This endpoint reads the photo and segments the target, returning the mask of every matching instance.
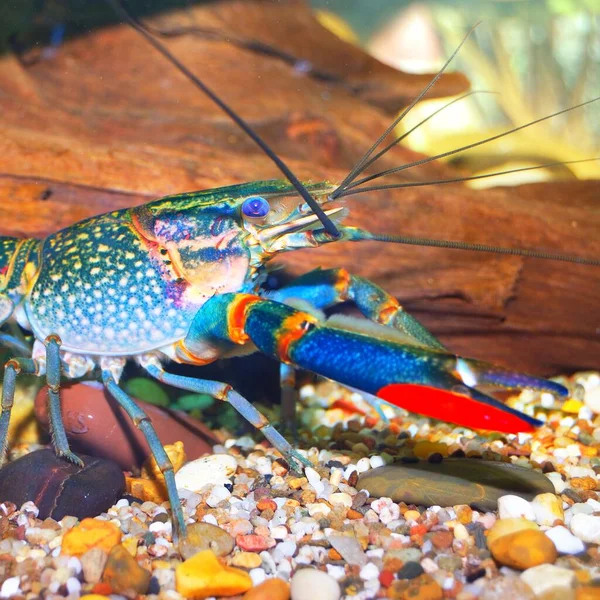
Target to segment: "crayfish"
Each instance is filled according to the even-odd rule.
[[[186,529],[171,464],[148,417],[118,384],[127,361],[135,361],[152,377],[179,389],[206,394],[229,403],[254,426],[298,469],[308,463],[250,402],[225,383],[168,373],[163,365],[171,361],[202,366],[221,358],[261,351],[286,365],[306,369],[376,396],[381,401],[464,426],[509,432],[530,431],[541,422],[506,406],[477,388],[481,387],[530,388],[566,397],[563,385],[453,354],[399,304],[397,300],[374,283],[341,269],[315,270],[274,292],[265,289],[269,261],[279,253],[337,242],[367,240],[459,248],[599,265],[599,261],[533,251],[376,234],[342,224],[348,211],[338,203],[343,197],[393,187],[426,185],[432,182],[364,186],[370,182],[417,164],[435,160],[438,156],[371,175],[362,175],[391,145],[375,153],[400,119],[418,102],[444,71],[456,52],[418,98],[395,120],[341,184],[301,183],[246,123],[163,47],[142,25],[125,14],[132,24],[183,73],[222,107],[281,169],[287,180],[260,181],[166,197],[135,208],[115,211],[81,221],[42,240],[0,237],[0,326],[13,321],[35,337],[32,353],[8,333],[1,333],[0,342],[20,349],[24,356],[10,359],[5,365],[0,422],[0,446],[4,452],[16,381],[20,372],[46,377],[51,434],[56,453],[78,465],[82,462],[69,448],[60,410],[60,378],[75,379],[96,374],[146,437],[165,479],[174,518],[174,535],[183,535]],[[368,320],[321,316],[325,309],[350,300]]]

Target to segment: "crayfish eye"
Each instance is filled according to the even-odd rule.
[[[270,204],[265,198],[258,196],[254,196],[246,199],[242,205],[242,212],[246,217],[253,218],[263,218],[270,212]]]

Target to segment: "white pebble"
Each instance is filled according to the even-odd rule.
[[[74,577],[70,577],[66,583],[66,587],[69,595],[79,595],[81,588],[81,584],[79,580]]]
[[[320,475],[311,467],[307,467],[305,470],[305,476],[307,477],[309,484],[313,487],[318,497],[324,490],[324,485],[321,481]]]
[[[126,499],[123,498],[119,500],[115,505],[117,508],[121,508],[128,507],[129,505],[129,501]]]
[[[349,508],[352,506],[352,497],[348,493],[342,492],[338,492],[340,493],[335,493],[331,494],[329,498],[329,502],[334,505],[339,504],[345,506]]]
[[[288,534],[288,531],[286,527],[282,525],[281,525],[274,527],[270,528],[271,533],[271,537],[277,540],[282,540],[286,538]]]
[[[369,458],[364,457],[359,460],[356,465],[356,469],[358,473],[362,473],[370,469],[371,467],[370,461]]]
[[[539,525],[552,526],[557,521],[563,521],[564,517],[564,512],[562,506],[562,501],[555,494],[549,493],[543,493],[535,496],[531,502],[531,506],[534,512],[536,521]]]
[[[430,558],[425,558],[420,561],[421,566],[426,573],[430,574],[436,572],[439,568],[437,564]]]
[[[556,598],[569,598],[575,581],[575,571],[559,567],[549,564],[543,564],[538,566],[528,569],[521,574],[521,578],[532,590],[537,597],[541,597],[547,592]],[[560,596],[561,592],[565,595]]]
[[[592,412],[596,414],[600,414],[600,385],[597,385],[586,390],[584,400],[585,404]]]
[[[293,576],[291,580],[291,600],[340,600],[341,592],[338,582],[332,577],[326,573],[315,569],[305,568],[297,571]]]
[[[554,486],[556,494],[560,494],[566,489],[567,485],[565,481],[563,481],[561,474],[557,472],[546,473],[546,477],[551,481]]]
[[[361,568],[360,573],[361,580],[362,579],[367,581],[373,579],[378,578],[379,573],[379,569],[377,568],[375,564],[369,562]]]
[[[376,468],[383,466],[386,464],[384,458],[379,455],[375,455],[369,458],[369,460],[371,468],[375,469]]]
[[[206,500],[207,505],[214,508],[218,505],[223,501],[228,499],[231,497],[231,493],[228,489],[221,485],[215,485]]]
[[[234,457],[226,454],[216,454],[194,460],[185,464],[175,475],[176,484],[177,488],[183,488],[195,492],[199,492],[205,486],[209,484],[216,484],[221,485],[230,483],[229,478],[234,474],[237,469],[237,462]]]
[[[20,577],[11,577],[5,580],[2,585],[0,589],[0,597],[5,598],[10,598],[17,595],[21,593],[20,586]]]
[[[454,537],[458,540],[464,540],[469,539],[470,535],[468,531],[465,526],[461,523],[457,523],[454,527]]]
[[[250,570],[249,574],[254,586],[256,586],[266,580],[266,574],[264,569],[260,568],[255,568]]]
[[[346,576],[345,569],[343,566],[327,564],[326,566],[327,572],[330,576],[338,580],[339,580]]]
[[[530,520],[535,521],[535,513],[530,503],[519,496],[513,495],[507,495],[499,497],[498,501],[499,519],[512,518],[524,518]]]
[[[585,544],[579,538],[574,535],[564,526],[556,526],[546,531],[545,534],[551,539],[559,553],[571,555],[579,554],[585,551]]]
[[[571,518],[569,526],[573,534],[585,542],[600,544],[600,517],[582,513],[578,513]]]

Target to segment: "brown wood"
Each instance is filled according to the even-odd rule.
[[[211,103],[132,31],[123,26],[99,30],[61,46],[54,57],[27,64],[10,55],[0,59],[0,235],[42,236],[85,217],[120,207],[132,206],[163,195],[257,179],[280,177],[274,165]],[[299,2],[222,1],[151,20],[156,27],[171,30],[192,24],[223,31],[225,38],[185,33],[166,39],[167,46],[257,129],[303,179],[339,181],[391,120],[384,110],[397,109],[423,85],[423,78],[403,74],[386,67],[323,30]],[[600,268],[453,251],[364,243],[331,245],[317,250],[292,253],[281,259],[294,275],[316,267],[344,266],[355,273],[368,276],[399,297],[408,308],[457,352],[544,374],[598,367],[600,354]],[[590,258],[600,258],[600,181],[570,182],[475,190],[457,185],[374,193],[347,202],[352,210],[349,222],[374,231],[566,252]],[[311,61],[317,69],[335,74],[333,82],[299,74],[285,60],[244,48],[238,40],[254,39]],[[409,172],[414,179],[431,179],[450,174],[448,167],[430,164]],[[380,161],[383,168],[405,163],[417,155],[398,147]],[[457,92],[465,87],[462,76],[443,77],[439,92]],[[236,44],[225,41],[236,33]]]

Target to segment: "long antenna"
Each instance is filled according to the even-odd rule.
[[[159,52],[204,93],[218,106],[251,138],[276,165],[290,182],[321,222],[325,230],[334,237],[339,237],[341,233],[286,164],[280,159],[260,136],[252,129],[248,123],[244,120],[180,61],[161,43],[147,29],[143,24],[132,15],[123,0],[106,0],[119,16],[125,20]]]

